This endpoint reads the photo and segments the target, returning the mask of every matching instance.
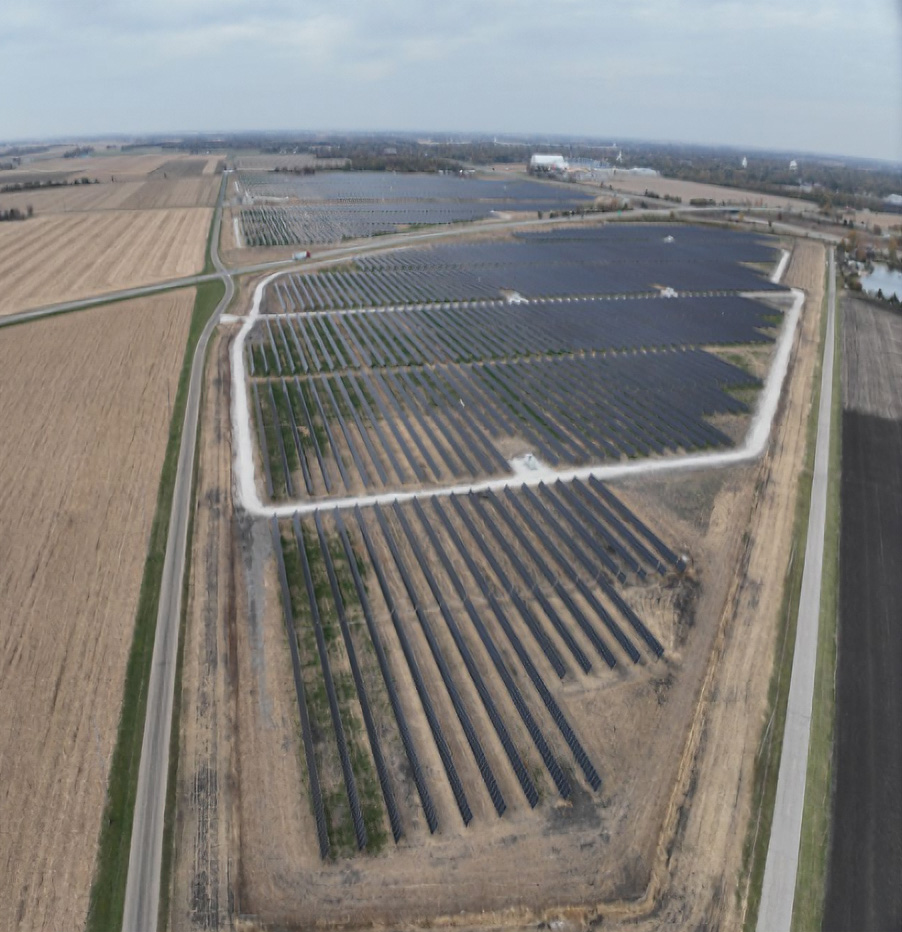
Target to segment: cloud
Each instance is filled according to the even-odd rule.
[[[853,14],[837,0],[638,0],[612,5],[590,0],[461,0],[451,4],[425,4],[418,0],[303,0],[143,0],[5,0],[0,46],[1,86],[26,90],[0,96],[0,132],[11,135],[84,131],[309,127],[558,132],[655,138],[677,134],[681,139],[800,146],[809,138],[813,147],[902,158],[902,17],[888,0],[858,0]],[[850,114],[865,92],[867,101],[851,132],[835,113]]]

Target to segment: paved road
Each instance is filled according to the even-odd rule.
[[[835,286],[834,257],[831,249],[829,265],[828,312],[809,522],[786,720],[772,825],[757,925],[758,932],[789,932],[792,918],[805,792],[818,637],[827,500],[835,330]]]
[[[165,555],[150,679],[136,802],[134,813],[125,900],[123,932],[153,932],[157,927],[160,887],[162,845],[180,615],[186,552],[204,357],[209,339],[223,310],[228,306],[234,293],[234,283],[219,259],[218,250],[223,184],[214,220],[211,254],[217,275],[225,284],[225,294],[202,332],[194,354]]]

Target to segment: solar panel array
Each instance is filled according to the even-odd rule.
[[[748,265],[755,263],[773,264],[777,254],[772,246],[746,234],[679,226],[617,224],[583,229],[517,237],[511,241],[449,245],[403,250],[359,259],[347,267],[317,274],[285,276],[267,308],[275,313],[498,299],[510,291],[530,299],[553,296],[658,294],[667,287],[681,293],[703,293],[782,290]]]
[[[494,270],[522,272],[560,291],[570,286],[575,269],[604,282],[612,269],[645,281],[663,265],[688,266],[699,283],[730,273],[732,285],[766,281],[739,262],[773,258],[773,250],[757,238],[714,230],[644,225],[559,232],[506,243],[465,244],[426,250],[405,250],[367,259],[356,272],[280,277],[270,285],[264,314],[247,342],[247,365],[259,391],[253,401],[268,494],[278,499],[366,492],[511,474],[511,451],[529,450],[549,465],[562,466],[730,446],[730,437],[709,422],[713,416],[747,414],[748,407],[734,392],[761,384],[745,371],[706,351],[703,347],[771,342],[781,315],[774,307],[732,291],[668,297],[644,295],[426,302],[467,277],[474,293],[488,288],[483,277]],[[326,303],[335,309],[311,313],[297,309]],[[679,262],[659,256],[675,246]]]
[[[240,173],[241,182],[251,197],[284,201],[277,205],[263,204],[244,209],[239,213],[244,241],[248,246],[269,246],[331,243],[392,232],[415,225],[443,224],[483,219],[495,212],[560,210],[591,205],[594,196],[584,189],[523,180],[496,180],[433,174],[399,174],[379,172],[328,172],[307,176],[284,173]]]
[[[472,480],[511,473],[507,452],[512,437],[549,465],[564,466],[730,446],[732,440],[706,420],[711,416],[748,413],[748,406],[727,390],[758,384],[748,373],[701,350],[681,348],[599,356],[580,356],[454,366],[418,367],[325,374],[305,378],[272,372],[263,384],[257,421],[274,499],[368,492]]]
[[[660,657],[664,647],[626,600],[626,589],[681,569],[682,561],[603,484],[594,481],[409,502],[341,512],[322,511],[273,526],[308,776],[321,856],[340,856],[416,830],[434,832],[450,821],[470,824],[478,814],[503,816],[511,806],[534,808],[546,794],[568,800],[577,782],[593,793],[601,788],[604,762],[600,745],[584,734],[568,706],[566,685],[599,676],[621,663],[642,664]],[[424,763],[437,752],[440,769]]]

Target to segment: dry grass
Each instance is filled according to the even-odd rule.
[[[208,209],[172,209],[140,212],[102,212],[50,217],[38,217],[28,221],[0,225],[0,280],[5,284],[0,301],[0,315],[62,301],[80,298],[193,274],[203,268],[206,242],[212,211]]]
[[[134,617],[169,424],[167,398],[174,398],[195,294],[185,290],[12,328],[0,333],[0,363],[5,387],[0,399],[0,470],[5,480],[0,496],[0,685],[0,815],[3,843],[0,859],[0,928],[75,929],[84,925]]]

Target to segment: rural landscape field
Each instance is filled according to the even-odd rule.
[[[895,262],[901,216],[875,194],[894,179],[890,169],[812,161],[806,181],[794,160],[643,144],[339,133],[183,134],[0,147],[0,422],[3,426],[0,565],[0,927],[27,930],[522,930],[787,929],[892,928],[900,746],[886,739],[898,710],[893,560],[898,548],[899,301],[864,289],[874,264]]]
[[[5,386],[0,404],[4,435],[17,441],[4,443],[0,457],[6,482],[0,503],[4,532],[0,562],[0,609],[4,618],[0,698],[5,714],[0,736],[0,771],[4,788],[0,803],[5,851],[17,853],[0,859],[0,885],[17,894],[2,897],[0,924],[7,928],[78,928],[84,925],[135,617],[169,426],[168,400],[175,396],[194,295],[185,290],[2,330],[0,357]]]

